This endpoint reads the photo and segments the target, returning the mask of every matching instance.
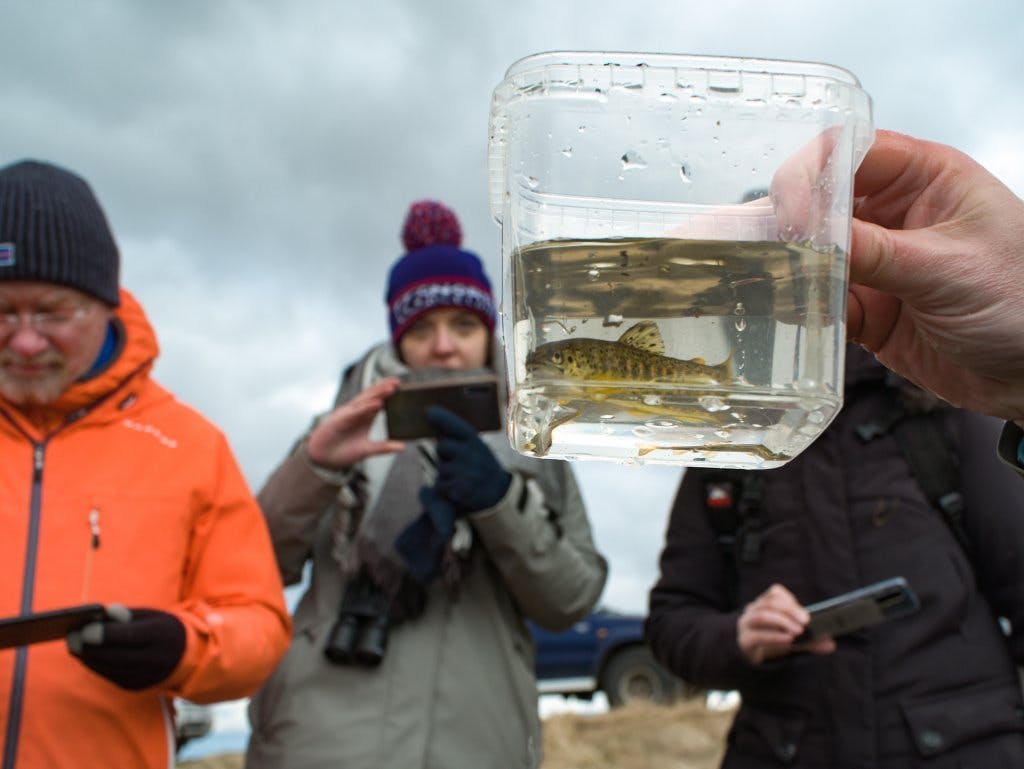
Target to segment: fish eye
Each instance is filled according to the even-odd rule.
[[[555,363],[560,363],[562,357],[561,353],[557,352],[552,354],[552,361]]]

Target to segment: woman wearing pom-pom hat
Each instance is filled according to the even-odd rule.
[[[306,561],[312,561],[311,583],[295,611],[292,649],[249,707],[253,731],[247,756],[249,769],[336,767],[371,769],[415,767],[425,769],[525,769],[539,766],[541,749],[532,644],[524,619],[554,631],[567,628],[591,611],[604,587],[608,565],[596,549],[577,484],[567,462],[528,458],[513,451],[502,432],[480,434],[452,412],[433,406],[427,414],[438,438],[405,442],[388,440],[381,408],[405,374],[422,369],[497,369],[503,359],[494,336],[496,314],[491,286],[477,255],[461,248],[461,227],[452,210],[432,200],[412,204],[401,232],[406,252],[391,268],[386,293],[391,336],[345,369],[333,409],[317,418],[261,490],[259,498],[270,527],[282,576],[287,584],[300,582]]]

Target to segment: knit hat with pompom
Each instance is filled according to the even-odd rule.
[[[490,284],[480,259],[474,253],[460,249],[462,234],[458,218],[448,207],[436,201],[424,200],[411,204],[402,229],[402,241],[407,253],[395,263],[390,272],[386,297],[392,341],[397,345],[404,332],[421,316],[430,310],[442,307],[459,307],[477,313],[492,333],[495,327],[496,313]]]

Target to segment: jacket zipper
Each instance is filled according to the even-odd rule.
[[[95,552],[100,548],[100,512],[97,507],[93,507],[88,514],[89,540],[89,545],[87,549],[82,588],[81,603],[87,603],[91,584],[91,577]]]
[[[117,388],[97,401],[71,414],[60,428],[46,436],[42,441],[35,441],[6,411],[0,410],[0,415],[14,426],[33,446],[33,461],[28,533],[24,569],[20,614],[31,613],[34,595],[34,584],[38,552],[41,509],[42,485],[45,451],[48,441],[60,430],[83,417],[119,393],[122,388]],[[15,769],[27,669],[28,647],[22,646],[15,649],[15,662],[12,677],[5,732],[2,769]],[[124,380],[129,381],[148,364],[143,363]],[[98,529],[95,541],[98,548]]]
[[[33,461],[28,533],[26,549],[20,610],[20,614],[30,613],[33,604],[35,571],[38,552],[41,503],[42,480],[44,463],[45,441],[41,443],[33,442]],[[6,726],[3,759],[3,769],[14,769],[16,761],[21,719],[24,701],[24,694],[27,665],[28,646],[21,646],[16,649],[8,709],[8,718]]]

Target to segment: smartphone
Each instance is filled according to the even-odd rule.
[[[811,618],[804,632],[796,641],[805,641],[823,635],[836,637],[892,619],[908,615],[919,608],[919,599],[903,577],[894,577],[803,607],[810,613]]]
[[[91,622],[103,620],[107,615],[104,605],[98,603],[75,606],[14,617],[0,619],[0,648],[10,648],[59,639]]]
[[[389,439],[411,440],[436,437],[435,431],[426,418],[426,408],[431,405],[441,406],[465,420],[479,432],[500,430],[502,426],[496,377],[490,371],[474,369],[470,372],[446,370],[442,372],[419,372],[401,383],[398,389],[385,401],[386,422]]]

